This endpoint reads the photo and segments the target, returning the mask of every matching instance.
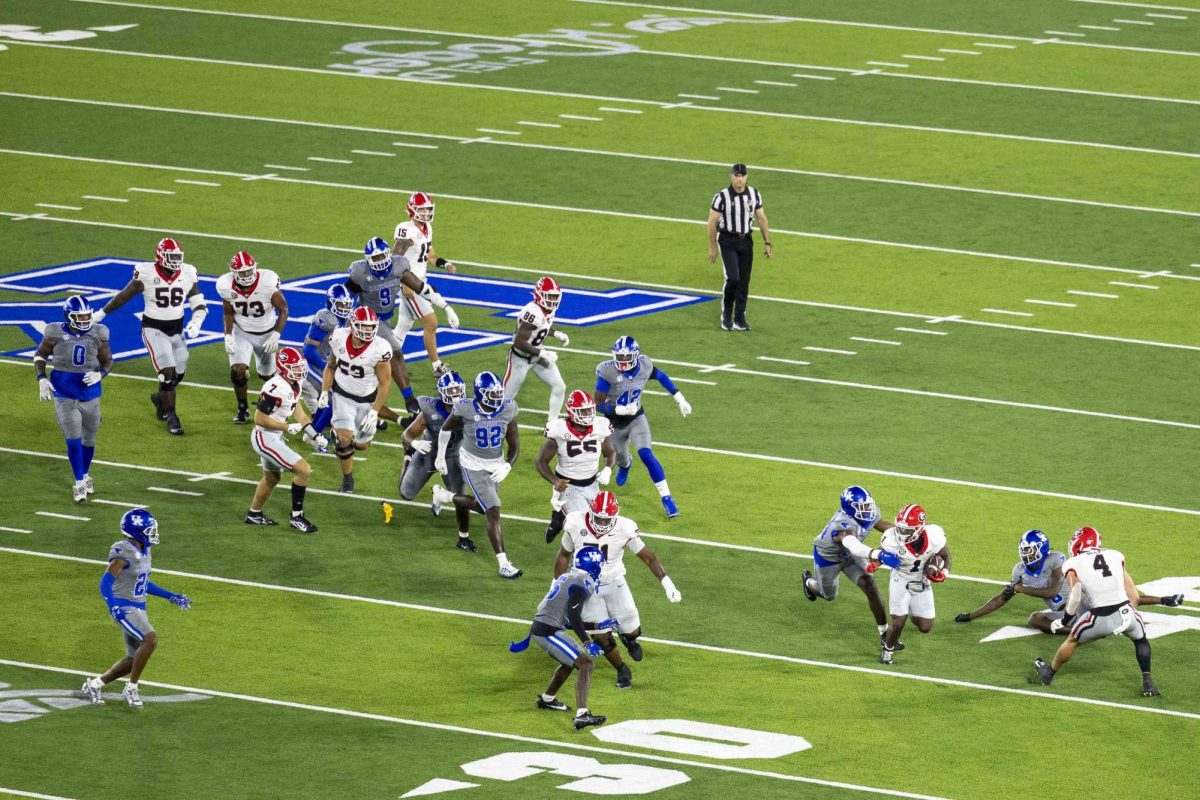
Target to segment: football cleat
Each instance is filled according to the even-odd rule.
[[[123,690],[122,694],[124,698],[128,703],[129,707],[135,709],[139,709],[143,708],[143,702],[140,697],[139,690],[137,686],[133,684],[126,684]]]
[[[383,431],[387,430],[388,426],[388,420],[378,419],[376,422],[376,431]]]
[[[1034,663],[1035,668],[1041,681],[1044,685],[1049,686],[1054,678],[1055,672],[1051,666],[1047,664],[1039,657]]]
[[[893,647],[891,648],[893,652],[898,652],[904,650],[906,645],[901,641],[897,641]],[[880,643],[882,647],[886,647],[886,632],[880,634]]]
[[[636,662],[640,662],[643,657],[643,651],[642,647],[636,638],[631,638],[624,634],[620,634],[620,640],[624,643],[631,658]]]
[[[93,326],[93,310],[83,295],[74,295],[67,298],[63,306],[64,317],[72,329],[81,332],[88,332]]]
[[[249,420],[249,411],[248,406],[239,405],[237,409],[235,417],[231,420],[235,424],[246,424]]]
[[[81,696],[85,697],[93,704],[104,704],[105,702],[101,694],[101,687],[93,687],[92,683],[92,679],[85,679],[80,691]]]
[[[1072,557],[1077,556],[1084,552],[1091,551],[1099,551],[1102,547],[1101,537],[1099,532],[1094,528],[1085,526],[1078,529],[1074,532],[1069,544],[1069,550]]]
[[[671,494],[661,497],[661,501],[668,518],[673,518],[678,516],[680,512]]]
[[[86,491],[88,495],[94,494],[94,482],[90,474],[85,474],[83,480]],[[1182,595],[1176,595],[1179,599],[1181,603],[1182,600]],[[1179,606],[1179,603],[1174,604]]]
[[[1161,604],[1165,607],[1178,607],[1182,605],[1184,601],[1184,594],[1180,593],[1175,595],[1167,596],[1161,598]],[[89,480],[85,475],[85,481]]]
[[[469,537],[459,536],[455,546],[461,550],[472,553],[477,552],[477,547]]]
[[[607,717],[588,713],[577,714],[573,721],[574,729],[579,730],[591,726],[600,726],[606,721]]]
[[[168,412],[166,421],[168,433],[175,436],[180,436],[184,435],[184,430],[177,415],[172,412]]]
[[[567,705],[560,700],[555,698],[549,701],[544,700],[540,694],[537,698],[537,708],[542,709],[556,711],[569,711],[570,709]]]
[[[523,571],[510,563],[499,567],[499,576],[506,579],[515,580],[523,575]]]
[[[628,666],[623,664],[617,671],[616,688],[621,689],[627,689],[632,687],[632,674],[631,670]]]
[[[1142,696],[1147,697],[1156,697],[1161,695],[1161,693],[1151,676],[1147,674],[1143,676]]]
[[[732,324],[730,320],[726,317],[723,314],[719,323],[723,331],[732,331]]]
[[[276,521],[270,518],[266,517],[262,511],[249,510],[244,519],[244,523],[248,524],[270,526],[277,525]]]
[[[160,421],[166,421],[167,415],[158,392],[154,392],[150,396],[151,401],[155,408],[156,418]]]
[[[632,466],[632,460],[628,465],[620,466],[619,464],[616,472],[615,481],[618,486],[623,486],[627,481],[630,470]]]
[[[355,484],[353,474],[349,475],[344,475],[343,477],[341,486],[339,490],[340,493],[350,494],[354,492]]]
[[[748,322],[743,317],[742,319],[734,320],[731,328],[735,331],[748,331],[752,329]]]
[[[294,514],[290,518],[289,523],[291,527],[303,533],[310,534],[318,532],[318,527],[309,521],[301,514],[299,515]]]
[[[810,601],[815,601],[817,598],[817,594],[809,587],[809,581],[814,580],[811,570],[805,569],[802,576],[802,589],[806,598]]]
[[[77,504],[84,504],[87,499],[87,492],[85,483],[82,479],[75,482],[72,488],[73,501]]]
[[[886,665],[893,665],[894,648],[889,648],[885,645],[881,648],[880,663]]]
[[[440,484],[434,484],[432,488],[432,493],[431,512],[435,517],[440,515],[441,510],[446,506],[453,505],[454,494]]]

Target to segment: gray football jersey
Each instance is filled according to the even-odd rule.
[[[614,360],[602,362],[597,368],[596,373],[598,378],[606,382],[609,386],[607,393],[609,399],[617,404],[628,405],[636,402],[640,405],[640,398],[654,371],[653,361],[647,356],[639,355],[636,369],[630,373],[620,371]]]
[[[846,536],[853,536],[863,541],[870,532],[878,517],[873,518],[869,523],[863,523],[849,516],[840,507],[822,531],[813,541],[815,551],[828,561],[840,561],[851,556],[840,542],[834,542],[833,536],[840,534],[843,540]]]
[[[476,410],[474,400],[470,398],[464,398],[456,403],[451,415],[461,417],[463,421],[461,449],[480,459],[493,460],[502,458],[506,432],[510,424],[515,424],[519,406],[511,398],[505,398],[502,405],[494,414],[487,416]]]
[[[423,438],[432,441],[433,445],[430,455],[436,455],[438,451],[438,438],[442,428],[448,416],[443,416],[440,406],[440,397],[418,396],[419,411],[424,419],[426,429]],[[462,440],[462,431],[456,431],[451,436],[447,451],[447,457],[452,456],[457,453]]]
[[[566,629],[569,625],[567,611],[572,587],[577,587],[585,591],[585,599],[596,591],[596,584],[586,572],[572,568],[557,578],[550,591],[540,603],[534,616],[534,621],[546,624],[558,629]]]
[[[109,341],[109,330],[104,324],[94,324],[91,329],[83,333],[73,332],[66,323],[48,323],[43,330],[43,341],[51,339],[57,340],[52,351],[53,367],[55,371],[84,373],[101,369],[98,354],[102,344]]]
[[[317,347],[318,352],[327,362],[331,355],[330,339],[328,334],[340,327],[338,318],[332,311],[326,308],[318,311],[312,318],[312,325],[323,331],[326,335]]]
[[[402,284],[401,277],[407,268],[407,261],[402,258],[394,257],[393,269],[387,277],[381,278],[371,270],[366,259],[361,259],[352,263],[348,270],[350,280],[360,287],[359,304],[372,309],[382,318],[390,317],[395,308],[402,298]]]
[[[116,576],[113,586],[114,597],[131,602],[146,603],[146,588],[151,570],[151,554],[149,550],[142,552],[138,546],[128,539],[122,539],[111,546],[108,560],[120,559],[125,561],[130,565]]]
[[[1043,589],[1049,585],[1053,574],[1056,569],[1060,571],[1066,560],[1066,556],[1060,552],[1051,550],[1046,556],[1041,570],[1037,576],[1025,571],[1025,564],[1020,560],[1013,566],[1011,579],[1013,583],[1020,583],[1030,588]],[[1061,590],[1065,587],[1065,583],[1060,588],[1060,592],[1055,597],[1045,599],[1045,603],[1050,610],[1057,610],[1065,604],[1065,596]]]

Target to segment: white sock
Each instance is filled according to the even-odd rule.
[[[496,554],[497,560],[501,568],[511,565],[505,553],[501,552]]]
[[[541,696],[542,700],[547,703],[553,702],[555,699],[555,695],[552,695],[543,693]]]
[[[469,538],[469,532],[459,531],[458,536],[461,538]]]
[[[656,487],[661,497],[665,497],[670,495],[670,491],[666,480],[662,480],[655,483],[655,487]]]
[[[878,630],[881,635],[883,635],[886,633],[888,626],[886,625],[877,625]]]
[[[587,715],[589,713],[587,707],[582,707],[577,710],[576,716],[578,717]]]
[[[127,685],[130,689],[137,690],[138,688],[138,682],[134,682],[130,681]]]
[[[93,689],[98,689],[103,688],[104,684],[100,676],[92,677],[88,681],[89,686]]]

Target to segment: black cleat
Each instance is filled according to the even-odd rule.
[[[721,318],[721,326],[722,330],[726,331],[730,331],[733,329],[731,320],[727,317],[723,316]]]
[[[1157,697],[1161,695],[1161,693],[1151,676],[1147,674],[1143,676],[1143,685],[1141,693],[1143,697]]]
[[[630,668],[624,664],[617,670],[616,688],[621,689],[627,689],[632,687],[632,674]]]
[[[291,515],[289,523],[292,528],[296,529],[302,533],[310,534],[318,532],[318,527],[309,521],[302,514],[298,515]]]
[[[738,331],[747,331],[751,330],[751,327],[744,317],[733,320],[733,330]]]
[[[1043,684],[1049,686],[1054,678],[1055,670],[1041,659],[1037,658],[1034,663],[1035,668]]]
[[[817,595],[808,585],[808,581],[813,579],[813,575],[810,570],[804,569],[802,576],[802,589],[806,598],[810,601],[814,601],[817,599]]]
[[[162,403],[158,392],[154,392],[150,396],[151,401],[154,405],[156,418],[160,421],[167,421],[167,414]]]
[[[1161,605],[1165,607],[1178,607],[1182,605],[1184,600],[1184,594],[1180,593],[1175,595],[1167,596],[1161,598]]]
[[[388,426],[388,421],[380,419],[376,423],[376,431],[383,431],[387,430]]]
[[[545,701],[540,694],[537,698],[537,707],[541,709],[564,712],[571,710],[568,706],[560,700],[555,698],[550,701]]]
[[[252,511],[248,511],[244,519],[245,524],[272,526],[277,525],[276,521],[267,517],[260,511]]]
[[[456,547],[461,550],[472,553],[477,552],[477,547],[469,537],[459,537],[456,544]]]
[[[587,713],[578,715],[574,718],[573,725],[577,731],[590,726],[600,726],[608,719],[604,716]]]
[[[881,650],[880,663],[886,665],[892,665],[895,650],[884,645]]]
[[[555,539],[557,537],[558,533],[553,526],[548,526],[545,532],[545,539],[546,543],[552,543]]]
[[[905,644],[901,641],[897,641],[892,649],[895,653],[901,651],[905,649]],[[880,641],[881,645],[886,647],[886,632],[880,634]]]
[[[414,415],[414,416],[420,413],[420,407],[415,395],[411,395],[405,398],[405,407],[409,414]]]
[[[343,477],[341,486],[338,492],[349,494],[353,493],[355,486],[353,475],[344,475]]]
[[[249,411],[248,406],[239,405],[235,416],[232,421],[235,424],[246,424],[249,420]]]
[[[636,662],[640,662],[643,657],[643,651],[641,645],[637,642],[636,638],[630,638],[624,634],[620,634],[620,640],[624,643],[631,658]]]
[[[180,436],[184,435],[184,430],[178,417],[172,412],[168,412],[166,423],[169,434],[176,436]]]

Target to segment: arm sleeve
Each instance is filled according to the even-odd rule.
[[[577,586],[572,586],[569,590],[569,601],[567,609],[567,618],[571,629],[582,642],[588,642],[591,638],[587,635],[582,618],[582,610],[587,598],[587,593]]]
[[[672,395],[676,394],[678,390],[669,376],[660,368],[655,366],[651,374],[651,378],[656,380]]]
[[[166,599],[170,599],[174,594],[153,583],[148,581],[146,589],[147,594]]]
[[[861,541],[851,533],[847,533],[840,538],[841,545],[852,555],[858,558],[869,558],[871,550]]]
[[[260,411],[266,415],[270,415],[275,410],[279,403],[278,399],[267,394],[262,394],[256,407]]]
[[[347,278],[344,285],[354,295],[361,294],[362,288],[351,278]]]
[[[115,598],[113,592],[113,585],[115,581],[115,576],[108,572],[105,572],[100,580],[99,586],[100,592],[105,601],[111,606],[115,603]]]

